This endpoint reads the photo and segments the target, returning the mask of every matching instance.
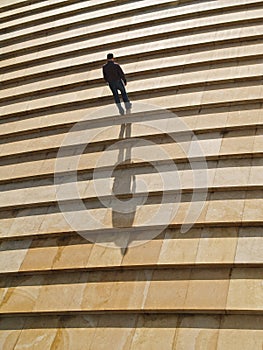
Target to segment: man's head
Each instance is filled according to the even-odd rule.
[[[108,53],[107,56],[107,60],[114,60],[114,55],[112,53]]]

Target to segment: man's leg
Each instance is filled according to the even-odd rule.
[[[122,95],[123,100],[125,104],[126,109],[131,109],[132,104],[130,102],[124,85],[122,82],[123,81],[120,81],[117,86],[117,87],[120,91]]]
[[[109,86],[113,94],[114,98],[116,104],[120,104],[119,94],[118,93],[118,89],[116,85],[117,84],[111,83],[109,83]]]
[[[115,83],[109,83],[109,86],[113,94],[115,102],[118,108],[120,114],[122,115],[124,114],[124,110],[121,105],[120,98],[119,100],[118,88]]]

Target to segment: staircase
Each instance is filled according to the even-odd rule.
[[[4,350],[15,349],[126,349],[226,350],[231,349],[262,350],[263,344],[263,181],[263,109],[262,63],[263,53],[263,3],[259,0],[163,0],[20,0],[2,0],[0,4],[0,37],[1,47],[0,82],[1,86],[0,105],[1,116],[0,173],[1,200],[0,205],[0,303],[0,348]],[[127,75],[127,90],[133,105],[132,114],[119,116],[110,91],[102,78],[101,68],[108,52],[113,52]],[[124,209],[131,205],[130,212],[116,210],[116,201]]]

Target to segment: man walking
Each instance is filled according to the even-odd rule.
[[[119,96],[118,91],[120,91],[122,96],[123,102],[125,103],[126,113],[129,113],[131,109],[132,105],[129,100],[128,96],[126,92],[125,86],[127,83],[124,72],[123,71],[119,65],[115,62],[114,61],[114,56],[111,52],[107,56],[107,62],[103,67],[103,76],[106,82],[108,83],[111,90],[113,94],[115,102],[121,115],[124,115],[124,110],[121,104]]]

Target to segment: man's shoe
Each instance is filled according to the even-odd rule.
[[[120,109],[119,112],[120,115],[124,115],[125,113],[124,109]]]
[[[133,108],[132,107],[132,103],[128,102],[125,102],[125,106],[126,110],[129,109]]]

